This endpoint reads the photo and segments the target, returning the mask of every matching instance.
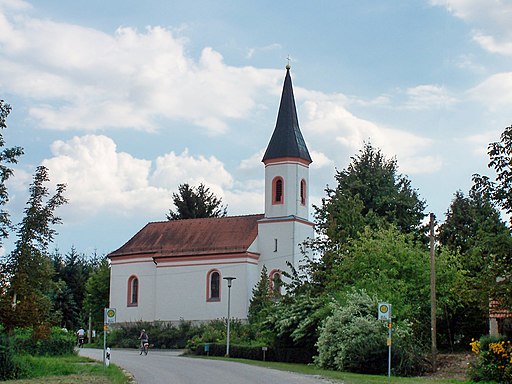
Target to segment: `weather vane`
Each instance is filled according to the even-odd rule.
[[[288,63],[287,62],[286,69],[290,69],[291,68],[290,63],[291,59],[289,54],[286,59]]]

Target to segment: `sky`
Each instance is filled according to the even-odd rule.
[[[501,0],[325,0],[319,1],[165,0],[72,0],[0,0],[0,97],[13,107],[3,134],[8,146],[22,146],[25,151],[9,184],[10,200],[8,208],[14,222],[21,220],[36,166],[47,166],[52,184],[65,183],[68,203],[55,212],[63,220],[52,248],[66,254],[73,246],[79,253],[104,255],[119,248],[148,222],[165,220],[178,185],[204,183],[227,205],[230,216],[264,212],[264,165],[260,162],[275,125],[287,60],[290,64],[300,127],[313,160],[310,169],[310,203],[319,205],[327,185],[335,187],[335,171],[344,169],[368,141],[389,159],[396,158],[399,173],[405,175],[440,222],[458,189],[467,194],[475,173],[492,175],[488,165],[487,148],[511,122],[512,86],[512,1]],[[3,253],[12,251],[13,235],[4,245]]]

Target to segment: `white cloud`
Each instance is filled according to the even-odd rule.
[[[456,103],[456,99],[449,95],[445,87],[441,86],[427,84],[429,85],[421,85],[407,89],[406,93],[409,98],[405,105],[406,108],[415,110],[419,110],[444,107],[443,108]]]
[[[144,212],[144,216],[149,217],[161,214],[162,219],[172,204],[171,197],[173,192],[177,192],[178,185],[185,183],[196,186],[203,183],[235,211],[247,213],[248,206],[257,208],[262,191],[254,190],[255,184],[246,185],[238,182],[236,190],[232,190],[234,183],[233,178],[216,157],[191,156],[186,149],[179,155],[173,152],[159,157],[153,163],[149,160],[135,158],[127,153],[119,152],[113,140],[105,136],[88,135],[80,137],[75,137],[67,141],[55,141],[51,147],[53,158],[44,160],[42,164],[50,169],[50,180],[54,183],[65,183],[67,187],[65,194],[70,203],[64,208],[66,222],[93,216],[99,213],[121,213],[128,215]]]
[[[337,166],[346,163],[347,159],[362,148],[364,142],[369,141],[376,147],[382,149],[383,153],[392,156],[396,155],[399,161],[401,171],[408,173],[430,173],[440,169],[442,162],[437,158],[433,159],[425,154],[434,143],[431,139],[398,129],[386,127],[358,117],[338,103],[321,98],[317,100],[306,100],[301,108],[304,118],[302,123],[305,135],[308,139],[308,145],[312,148],[322,148],[325,158],[319,157],[320,163],[327,165],[331,163]],[[428,162],[429,166],[423,166]]]
[[[484,81],[468,91],[468,94],[470,98],[478,101],[485,105],[490,109],[505,107],[509,105],[512,98],[512,72],[505,72],[492,75]]]
[[[512,55],[512,46],[509,41],[512,37],[512,31],[510,27],[510,21],[512,18],[512,3],[508,1],[468,0],[429,0],[432,5],[444,7],[455,16],[465,21],[474,27],[473,38],[483,49],[493,53],[498,53],[506,55]]]
[[[142,33],[130,27],[119,27],[113,35],[80,26],[29,17],[19,6],[17,10],[0,16],[0,85],[4,90],[32,100],[31,117],[44,128],[59,129],[83,129],[92,131],[104,128],[134,128],[144,130],[156,129],[156,119],[183,120],[203,128],[210,134],[221,134],[227,131],[229,120],[245,118],[250,115],[264,95],[273,90],[282,77],[281,70],[260,70],[250,67],[231,67],[225,64],[221,55],[211,48],[204,48],[197,62],[186,54],[186,39],[178,37],[171,30],[160,27],[147,27]]]

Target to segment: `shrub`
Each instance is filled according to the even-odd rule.
[[[322,324],[317,344],[318,354],[315,358],[315,363],[321,367],[336,370],[372,374],[381,374],[387,372],[388,360],[388,352],[387,341],[388,333],[387,322],[377,320],[376,312],[378,300],[370,297],[365,291],[357,291],[348,294],[344,306],[333,302],[333,312]],[[393,375],[408,376],[422,373],[425,367],[421,360],[422,352],[413,336],[412,325],[404,321],[394,324],[392,353],[393,369]]]
[[[469,377],[474,381],[494,381],[498,383],[512,383],[512,345],[510,341],[500,337],[485,336],[478,340],[473,340],[471,344],[472,350],[477,356],[477,360],[471,363],[468,372]]]
[[[76,341],[74,334],[65,331],[57,327],[50,328],[46,327],[40,327],[36,329],[28,328],[16,329],[14,335],[14,341],[16,349],[19,353],[25,353],[36,356],[60,356],[73,354]]]
[[[6,335],[0,335],[0,381],[19,378],[20,369],[14,357],[15,351],[12,340]]]

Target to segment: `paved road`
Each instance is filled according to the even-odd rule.
[[[271,384],[275,383],[282,384],[325,384],[329,382],[321,378],[253,366],[232,361],[213,360],[192,358],[180,356],[180,352],[172,351],[150,351],[147,356],[140,356],[137,350],[120,349],[112,351],[111,362],[125,369],[133,374],[138,384],[206,384]],[[102,360],[102,350],[84,348],[80,350],[80,355]]]

